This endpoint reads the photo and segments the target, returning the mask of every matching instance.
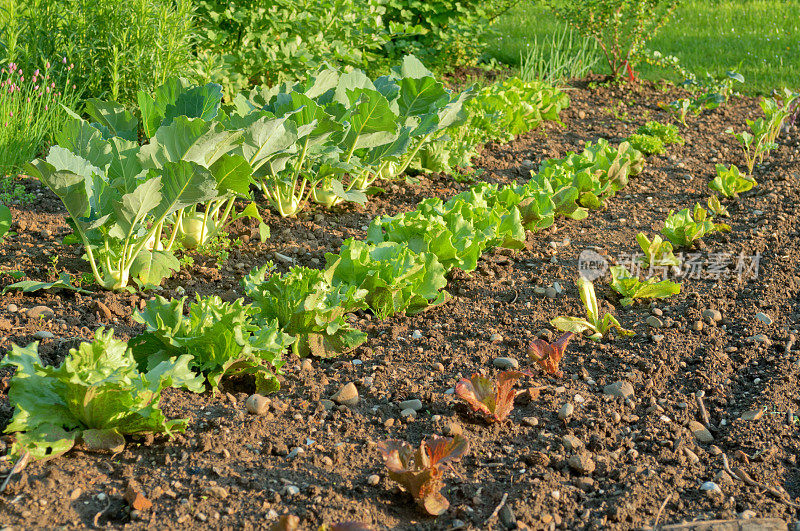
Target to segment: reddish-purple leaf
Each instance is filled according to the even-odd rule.
[[[456,461],[468,450],[468,443],[463,436],[448,438],[435,436],[422,442],[419,447],[415,448],[405,441],[397,440],[389,440],[381,442],[378,447],[389,473],[389,477],[401,485],[427,513],[435,516],[444,513],[450,504],[441,494],[443,472],[439,466]]]
[[[563,376],[563,372],[559,368],[560,362],[564,354],[568,344],[573,336],[573,332],[566,332],[553,343],[549,343],[541,339],[535,339],[530,343],[527,351],[529,356],[535,361],[542,366],[547,373],[559,377]]]
[[[458,382],[455,388],[456,395],[465,401],[476,411],[482,412],[491,421],[503,422],[512,411],[515,394],[513,387],[516,381],[523,377],[524,373],[517,371],[504,371],[499,373],[496,381],[476,373],[469,379],[463,379]]]

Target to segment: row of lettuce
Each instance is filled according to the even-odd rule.
[[[18,432],[12,454],[30,453],[34,458],[47,459],[60,455],[80,441],[90,448],[118,449],[127,434],[168,433],[186,428],[185,420],[167,420],[158,407],[161,390],[172,385],[200,393],[208,386],[217,390],[222,378],[252,373],[258,393],[277,390],[284,352],[288,347],[301,356],[334,357],[366,341],[366,335],[349,324],[347,313],[367,309],[382,319],[398,313],[414,314],[448,300],[446,273],[454,268],[473,271],[481,255],[491,248],[522,249],[526,239],[526,230],[537,231],[552,225],[558,217],[583,219],[643,169],[643,155],[624,142],[616,147],[601,139],[595,144],[587,143],[582,153],[571,153],[565,158],[545,161],[527,183],[502,186],[482,183],[446,201],[434,198],[423,200],[414,211],[372,220],[365,241],[347,239],[338,254],[328,253],[323,271],[296,266],[281,274],[271,263],[253,271],[241,281],[250,301],[225,302],[215,296],[196,298],[185,313],[186,300],[152,299],[134,318],[145,325],[145,331],[127,342],[115,339],[111,330],[99,330],[93,342],[80,344],[58,369],[41,365],[35,344],[14,348],[2,363],[17,368],[9,389],[9,398],[16,411],[7,432]]]
[[[281,216],[296,216],[311,200],[329,207],[345,201],[365,202],[377,179],[397,179],[413,164],[418,171],[437,171],[468,163],[481,143],[505,139],[536,127],[545,119],[558,120],[558,112],[569,104],[567,95],[546,85],[510,80],[478,91],[472,87],[453,94],[411,55],[387,75],[372,80],[359,70],[344,73],[327,67],[300,83],[253,89],[224,103],[220,85],[189,86],[180,78],[171,78],[151,95],[140,91],[136,110],[115,103],[89,99],[86,108],[90,121],[73,114],[46,157],[29,164],[29,171],[57,194],[66,208],[74,234],[66,243],[81,243],[97,284],[107,289],[155,286],[180,267],[174,251],[201,246],[235,220],[244,216],[260,219],[262,240],[269,233],[254,202],[239,212],[235,208],[236,198],[252,198],[251,189],[257,187]]]

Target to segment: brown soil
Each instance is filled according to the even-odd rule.
[[[546,331],[553,316],[582,314],[575,281],[579,252],[591,248],[613,260],[637,250],[637,232],[657,233],[669,211],[705,202],[715,163],[743,163],[734,139],[723,131],[761,113],[756,101],[745,97],[690,121],[684,146],[671,146],[667,155],[651,157],[644,172],[603,210],[580,222],[559,220],[555,228],[530,236],[524,251],[487,253],[475,273],[453,272],[448,288],[454,300],[415,317],[400,316],[381,322],[362,312],[351,319],[370,335],[366,344],[338,360],[288,361],[283,385],[266,416],[247,415],[243,402],[252,390],[251,382],[232,382],[217,396],[169,390],[162,403],[167,416],[189,418],[189,430],[173,439],[130,440],[124,452],[112,456],[75,450],[51,462],[30,464],[0,497],[0,523],[15,528],[268,528],[279,514],[297,514],[304,529],[345,521],[359,521],[377,529],[499,529],[514,518],[521,529],[630,529],[683,521],[737,518],[741,513],[796,523],[800,512],[780,498],[800,500],[799,354],[795,345],[800,307],[800,135],[796,128],[779,139],[780,146],[755,173],[760,186],[728,204],[733,232],[708,236],[697,249],[701,259],[719,262],[722,255],[761,255],[758,279],[737,279],[729,262],[721,278],[685,278],[681,295],[624,309],[605,280],[596,282],[604,306],[637,336],[603,342],[573,341],[562,363],[564,378],[548,377],[525,358],[525,344]],[[391,184],[365,208],[348,207],[334,213],[313,209],[296,219],[269,217],[273,238],[261,245],[255,224],[235,227],[242,242],[218,269],[214,258],[194,256],[194,263],[165,283],[164,297],[216,293],[230,299],[240,296],[239,277],[279,253],[315,267],[347,237],[361,237],[371,217],[408,210],[424,197],[453,195],[466,188],[444,175],[432,175],[417,185]],[[666,93],[654,86],[594,88],[578,82],[570,90],[572,106],[562,114],[566,129],[551,123],[504,146],[488,146],[476,163],[485,179],[502,183],[524,179],[543,158],[560,156],[602,136],[616,142],[649,119],[668,120],[656,102],[675,100],[676,90]],[[88,296],[64,292],[0,296],[0,351],[32,341],[37,330],[54,334],[40,346],[44,361],[57,364],[70,349],[103,324],[126,338],[141,331],[130,315],[148,296],[98,292]],[[390,437],[417,442],[429,435],[462,431],[470,441],[470,452],[446,474],[444,493],[452,507],[439,518],[425,517],[386,475],[375,444]],[[55,280],[50,260],[58,256],[57,268],[74,274],[87,271],[77,246],[63,247],[59,242],[68,231],[58,199],[32,181],[25,184],[38,198],[32,207],[12,208],[17,234],[0,244],[0,269],[24,271],[29,278]],[[497,356],[514,357],[536,374],[541,396],[527,402],[522,394],[508,422],[488,426],[447,393],[461,377],[480,370],[491,374]],[[327,410],[319,402],[353,381],[361,394],[360,405]],[[702,390],[714,441],[699,443],[688,428],[689,421],[702,421],[695,395]],[[723,455],[757,482],[779,490],[778,496],[723,474]],[[153,508],[132,513],[122,495],[131,484],[153,502]],[[13,414],[6,395],[11,372],[0,371],[0,426]],[[419,397],[424,406],[415,420],[401,420],[398,401]],[[604,386],[622,380],[632,383],[635,394],[627,399],[604,396]],[[568,463],[573,454],[592,461],[595,469],[579,475]],[[53,309],[53,318],[31,318],[23,312],[40,304]],[[703,309],[719,310],[723,319],[715,324],[703,323]],[[710,496],[699,487],[706,480],[718,483],[722,495]],[[566,290],[552,298],[537,294],[556,282]],[[615,119],[609,109],[625,101],[626,122]],[[743,411],[766,408],[759,420],[741,420]],[[574,414],[562,421],[557,414],[566,402],[574,405]],[[660,312],[663,329],[653,329],[644,322]],[[506,493],[508,509],[487,520]],[[760,311],[774,321],[768,326],[755,318]],[[2,274],[0,287],[14,281]]]

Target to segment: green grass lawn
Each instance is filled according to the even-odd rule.
[[[683,66],[703,79],[706,72],[721,74],[737,65],[746,82],[741,91],[750,94],[763,94],[783,86],[800,90],[800,0],[684,0],[672,18],[646,46],[663,54],[677,56]],[[562,30],[563,25],[544,8],[531,1],[523,1],[520,5],[496,21],[495,28],[497,35],[490,39],[489,54],[501,61],[515,65],[519,64],[520,52],[538,38],[539,42]],[[683,81],[659,68],[642,65],[640,74],[647,79],[667,78],[676,81]],[[610,72],[603,58],[594,69],[598,72]]]

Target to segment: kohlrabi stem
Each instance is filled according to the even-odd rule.
[[[431,132],[424,137],[417,145],[406,157],[404,161],[397,171],[395,175],[401,175],[406,169],[423,145],[432,137],[435,132]]]
[[[177,213],[176,221],[175,221],[171,235],[167,246],[165,250],[171,251],[177,234],[179,230],[182,219],[183,213],[183,209],[180,209]],[[163,224],[163,218],[161,222]]]
[[[90,266],[92,270],[93,275],[98,284],[102,286],[107,288],[106,282],[98,270],[97,266],[95,261],[94,254],[88,240],[85,236],[82,231],[78,231],[79,235],[80,236],[86,250],[87,255],[89,259]]]
[[[222,218],[218,221],[217,225],[220,229],[225,226],[225,224],[233,208],[236,197],[231,197],[228,201],[224,212],[223,213]]]

